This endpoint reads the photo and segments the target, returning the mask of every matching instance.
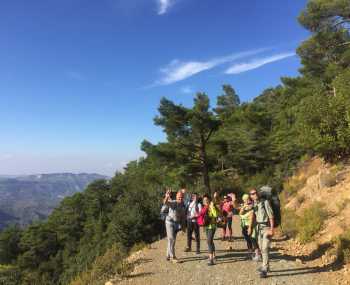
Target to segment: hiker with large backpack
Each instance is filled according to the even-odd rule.
[[[208,255],[209,262],[208,260],[208,265],[211,266],[215,264],[214,259],[215,261],[215,247],[214,240],[215,232],[217,227],[216,222],[217,224],[217,219],[219,215],[219,210],[208,195],[203,196],[203,206],[199,216],[197,219],[197,221],[199,225],[204,227],[206,232],[209,257]]]
[[[183,200],[183,193],[180,191],[176,193],[176,200],[171,200],[171,192],[172,191],[168,190],[165,195],[163,203],[168,209],[165,219],[165,224],[167,236],[168,243],[167,250],[166,260],[172,260],[173,263],[177,263],[178,260],[175,254],[175,246],[177,233],[182,229],[184,229],[186,220],[186,212]]]
[[[187,247],[184,252],[189,252],[191,251],[192,239],[192,233],[194,232],[195,236],[196,246],[196,253],[200,255],[200,235],[199,226],[197,220],[198,217],[201,211],[202,207],[198,200],[198,196],[197,193],[193,193],[195,194],[192,194],[192,200],[189,205],[187,209]]]
[[[266,188],[262,187],[259,192],[259,193],[254,189],[250,191],[250,196],[254,204],[253,209],[254,213],[253,220],[256,227],[257,234],[259,247],[262,255],[262,265],[259,269],[261,278],[266,278],[269,270],[269,253],[271,240],[272,236],[273,238],[275,225],[274,212],[271,205],[270,198],[266,193]],[[250,227],[249,232],[251,235],[252,231],[252,227]],[[267,188],[271,189],[270,187]]]

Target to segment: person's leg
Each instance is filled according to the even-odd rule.
[[[262,259],[263,263],[262,266],[262,270],[267,272],[269,269],[269,256],[270,242],[270,238],[268,235],[268,227],[264,227],[264,228],[262,231],[262,247],[261,245]]]
[[[207,228],[205,231],[206,233],[207,243],[208,249],[209,259],[210,259],[212,252],[212,250],[210,240],[210,229]]]
[[[227,225],[226,222],[223,226],[222,231],[222,240],[224,241],[226,237],[226,229]]]
[[[173,238],[171,249],[173,255],[173,259],[175,258],[176,260],[175,248],[176,240],[178,229],[176,224],[174,224],[173,227]]]
[[[212,265],[214,264],[213,257],[214,250],[215,250],[213,246],[213,240],[214,234],[213,236],[213,231],[212,229],[208,229],[206,230],[207,238],[208,250],[209,256],[209,260],[208,265]]]
[[[261,255],[262,241],[263,239],[261,234],[262,232],[262,230],[260,226],[257,226],[255,230],[256,234],[256,238],[255,239],[257,243],[256,255],[254,259],[256,261],[260,261],[261,259]]]
[[[200,234],[199,225],[196,222],[192,223],[192,225],[193,228],[195,233],[196,247],[196,252],[199,253],[200,251]]]
[[[215,258],[216,251],[215,253],[216,250],[215,249],[214,239],[216,228],[215,228],[213,229],[212,230],[212,242],[213,254],[213,258]]]
[[[167,258],[171,258],[173,257],[172,255],[171,246],[173,238],[173,229],[171,225],[171,224],[166,222],[165,225],[166,229],[167,241]]]
[[[250,236],[248,234],[248,228],[249,227],[246,226],[242,227],[242,234],[246,242],[248,250],[251,251],[252,248],[251,243]]]
[[[187,220],[187,250],[190,250],[191,249],[192,241],[192,235],[193,229],[191,220]]]
[[[228,218],[227,227],[228,225],[229,235],[229,240],[232,241],[232,217],[230,218]]]

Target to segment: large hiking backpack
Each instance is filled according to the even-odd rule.
[[[259,194],[261,199],[269,201],[274,214],[274,227],[276,227],[280,226],[281,222],[281,209],[280,202],[277,192],[276,194],[270,186],[264,186],[260,188]]]
[[[198,217],[197,218],[197,222],[199,226],[208,226],[210,221],[209,216],[209,207],[203,207]]]

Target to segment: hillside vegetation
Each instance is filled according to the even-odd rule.
[[[140,242],[150,242],[158,237],[160,223],[158,219],[160,198],[165,187],[176,189],[182,185],[202,193],[216,190],[223,192],[229,191],[244,192],[249,187],[258,187],[267,183],[282,192],[284,180],[294,172],[299,161],[303,158],[317,155],[326,162],[338,163],[350,155],[350,6],[348,0],[310,0],[298,20],[311,34],[310,38],[304,41],[297,50],[302,62],[300,77],[292,78],[282,78],[279,86],[265,90],[250,103],[241,102],[233,87],[226,84],[213,109],[210,105],[209,98],[205,93],[197,93],[191,108],[176,104],[165,98],[160,101],[159,113],[154,122],[163,129],[167,136],[166,142],[153,144],[145,140],[142,144],[142,149],[148,156],[128,164],[123,174],[119,173],[110,181],[99,181],[92,184],[85,191],[63,200],[60,205],[50,216],[47,222],[35,224],[24,230],[12,227],[0,233],[0,263],[7,265],[1,269],[3,284],[100,284],[106,276],[123,270],[122,259],[134,245]],[[324,213],[317,204],[304,215],[311,218],[319,215],[321,219],[301,235],[298,225],[295,233],[306,242],[322,229],[321,221]],[[303,188],[305,181],[296,181],[297,188]]]

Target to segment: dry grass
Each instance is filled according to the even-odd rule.
[[[334,243],[335,245],[336,250],[337,260],[343,264],[347,264],[350,263],[350,231],[349,229],[342,234],[342,235],[335,239]]]
[[[126,255],[125,253],[120,251],[117,245],[113,245],[104,255],[97,258],[90,269],[83,272],[74,280],[69,285],[100,285],[105,284],[105,282],[117,275],[122,276],[127,275],[130,271],[130,265],[125,261]]]
[[[319,202],[314,202],[311,206],[304,210],[301,214],[297,219],[296,224],[297,233],[297,237],[300,242],[305,243],[312,241],[314,236],[320,231],[323,225],[324,221],[327,216],[327,211],[324,210],[324,205]]]

